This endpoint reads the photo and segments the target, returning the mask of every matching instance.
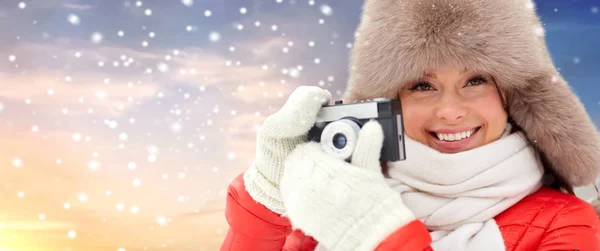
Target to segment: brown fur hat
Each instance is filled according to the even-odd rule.
[[[405,83],[417,80],[425,71],[446,65],[453,65],[461,69],[467,68],[493,76],[498,87],[506,97],[508,113],[513,122],[525,132],[546,163],[546,167],[572,186],[583,186],[594,182],[600,169],[600,136],[580,101],[554,67],[546,45],[542,25],[531,0],[366,0],[360,24],[357,30],[355,43],[351,52],[349,84],[343,98],[344,103],[351,103],[357,100],[377,97],[396,98],[398,91]]]

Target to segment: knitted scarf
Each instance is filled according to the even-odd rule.
[[[405,136],[406,160],[388,163],[389,171],[388,184],[400,194],[405,204],[427,227],[433,240],[432,248],[437,251],[460,251],[483,250],[496,251],[505,250],[503,238],[495,221],[493,218],[542,186],[543,167],[535,151],[521,131],[509,134],[510,125],[500,139],[472,150],[451,154],[442,153]],[[326,250],[320,244],[315,250]]]
[[[510,126],[506,131],[500,139],[472,150],[451,154],[441,153],[405,136],[407,160],[389,163],[389,184],[400,193],[405,204],[426,226],[430,230],[433,241],[432,248],[437,251],[451,250],[455,251],[468,250],[505,250],[503,238],[493,218],[542,186],[543,167],[535,151],[521,131],[509,134]]]

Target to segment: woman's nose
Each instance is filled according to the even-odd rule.
[[[445,120],[451,122],[459,121],[466,116],[466,110],[462,103],[461,99],[455,95],[444,95],[440,100],[436,112],[436,116],[438,119]]]

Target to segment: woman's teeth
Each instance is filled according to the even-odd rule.
[[[457,133],[452,134],[436,133],[436,135],[439,140],[450,141],[456,141],[464,139],[469,137],[475,132],[476,128],[468,131]]]

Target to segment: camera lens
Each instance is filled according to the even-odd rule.
[[[346,136],[344,134],[340,133],[336,133],[333,138],[332,142],[335,148],[336,147],[338,149],[342,149],[346,146],[347,140]]]
[[[321,133],[320,142],[324,152],[339,159],[348,160],[352,155],[360,129],[362,125],[358,120],[344,118],[333,122],[326,125]]]

